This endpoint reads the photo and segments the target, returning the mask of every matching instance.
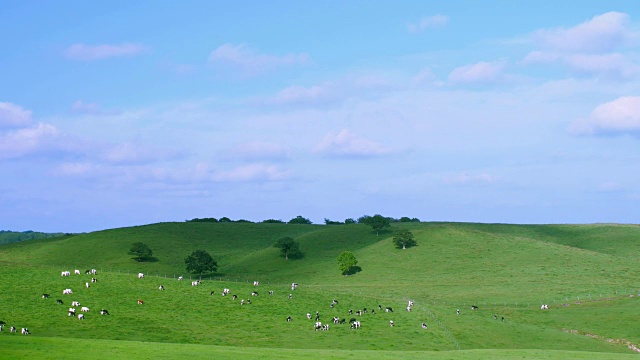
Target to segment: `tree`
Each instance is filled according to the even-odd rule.
[[[392,241],[398,249],[399,248],[406,249],[407,246],[416,246],[416,241],[414,240],[413,233],[407,229],[399,229],[394,232]]]
[[[312,222],[310,220],[299,215],[295,218],[291,219],[288,223],[289,224],[312,224]]]
[[[293,238],[289,237],[285,237],[278,240],[273,247],[281,249],[282,254],[288,261],[289,257],[296,258],[302,257],[302,253],[299,248],[299,243],[294,240]]]
[[[337,260],[339,265],[340,272],[341,270],[342,275],[348,275],[352,273],[356,268],[357,260],[354,254],[350,251],[344,251],[338,256]]]
[[[137,262],[142,262],[152,257],[153,252],[152,251],[149,247],[149,246],[141,242],[135,242],[137,243],[133,243],[128,253],[130,255],[134,255]]]
[[[345,219],[344,223],[347,224],[355,224],[356,222],[357,221],[352,218],[348,218],[346,219]]]
[[[358,223],[363,223],[372,227],[376,232],[377,237],[380,231],[387,227],[390,227],[390,219],[381,215],[377,214],[373,216],[364,216],[358,219]]]
[[[217,272],[217,263],[206,250],[196,250],[189,256],[185,258],[186,270],[191,273],[195,274],[212,273]]]

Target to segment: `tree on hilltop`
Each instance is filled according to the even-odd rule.
[[[191,273],[194,274],[213,273],[217,271],[217,263],[206,250],[195,250],[192,254],[185,258],[186,270]]]
[[[301,258],[303,255],[299,248],[299,243],[295,241],[292,237],[286,237],[279,239],[273,247],[280,249],[283,256],[284,256],[288,261],[289,257],[294,258]]]
[[[369,216],[365,215],[358,219],[358,223],[362,223],[371,226],[376,232],[376,236],[378,236],[380,231],[381,231],[385,228],[390,227],[390,219],[381,215],[377,214],[373,216]]]
[[[134,259],[139,262],[144,262],[144,261],[152,258],[153,253],[149,246],[141,242],[135,242],[137,243],[133,243],[128,253],[130,255],[134,255],[135,257]]]
[[[289,224],[312,224],[312,222],[310,220],[299,215],[298,216],[292,219],[287,223]]]
[[[406,249],[406,247],[414,246],[417,244],[413,236],[413,233],[407,229],[399,229],[394,232],[392,240],[396,247],[399,248]]]

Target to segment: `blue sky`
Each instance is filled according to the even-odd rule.
[[[640,201],[640,11],[636,1],[626,1],[538,2],[492,1],[321,1],[218,1],[78,2],[4,1],[0,3],[0,32],[3,36],[0,65],[0,229],[77,232],[203,217],[261,220],[273,218],[287,220],[301,214],[316,223],[370,214],[417,217],[424,221],[462,221],[518,223],[638,223]]]

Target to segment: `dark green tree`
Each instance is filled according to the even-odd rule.
[[[398,249],[399,248],[406,249],[406,247],[415,246],[416,242],[413,236],[413,233],[407,229],[399,229],[394,232],[392,241]]]
[[[229,218],[227,217],[223,217],[218,220],[220,222],[231,222],[233,221]]]
[[[291,219],[288,223],[289,224],[312,224],[312,222],[310,220],[299,215],[295,218]]]
[[[149,246],[141,242],[135,242],[137,243],[133,243],[128,253],[130,255],[134,255],[137,262],[143,262],[148,259],[151,258],[153,253]]]
[[[287,260],[291,257],[294,258],[298,258],[302,257],[302,253],[299,248],[299,243],[294,240],[293,238],[289,237],[285,237],[278,240],[274,246],[275,248],[279,248],[282,254]]]
[[[213,273],[217,271],[217,263],[206,250],[195,250],[192,254],[185,258],[186,270],[191,273],[194,274]]]
[[[356,222],[357,221],[352,218],[348,218],[346,219],[345,219],[344,223],[347,224],[355,224]]]
[[[377,214],[371,217],[367,216],[363,216],[363,217],[359,219],[359,223],[363,223],[368,225],[372,227],[376,232],[377,237],[380,231],[385,228],[390,227],[390,219],[381,215]]]
[[[355,269],[357,264],[357,260],[354,254],[350,251],[343,251],[338,257],[337,259],[340,271],[341,271],[342,275],[348,275],[352,273]]]
[[[266,219],[268,220],[263,220],[262,223],[273,223],[284,224],[284,221],[277,219]]]

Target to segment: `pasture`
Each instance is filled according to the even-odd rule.
[[[370,357],[402,357],[483,358],[489,354],[493,358],[618,358],[635,353],[626,344],[640,344],[638,305],[638,226],[592,225],[539,226],[438,223],[400,224],[413,230],[419,246],[402,251],[392,247],[389,232],[377,235],[363,225],[327,226],[271,224],[223,224],[167,223],[111,230],[56,239],[35,240],[0,247],[0,306],[0,318],[9,326],[28,327],[33,336],[10,335],[6,328],[0,335],[0,344],[18,357],[68,348],[80,348],[89,341],[95,341],[117,357],[137,353],[150,357],[156,344],[168,349],[166,354],[241,354],[247,351],[277,358],[304,356],[349,358]],[[218,260],[220,274],[192,287],[181,260],[196,248],[205,248]],[[301,260],[285,261],[271,245],[281,236],[295,236],[306,256]],[[345,248],[354,252],[363,271],[351,276],[340,276],[335,258]],[[159,261],[137,264],[125,251],[134,241],[146,241]],[[91,309],[83,321],[67,315],[67,309],[74,300]],[[323,323],[330,323],[329,331],[313,331],[314,318],[308,320],[305,314],[319,312]],[[354,329],[331,322],[332,317],[361,320],[362,328]],[[83,271],[96,267],[98,282],[83,286],[92,278]],[[409,298],[416,303],[411,312],[405,311]],[[347,314],[365,308],[369,311],[361,316]],[[73,295],[61,295],[64,288],[72,288]],[[62,270],[71,270],[72,276],[60,277]],[[110,316],[100,316],[99,309],[108,309]],[[222,297],[223,288],[229,288],[232,294]],[[240,305],[240,299],[251,299],[251,304]],[[550,310],[539,310],[542,303],[549,304]],[[138,271],[146,273],[145,279],[137,279]],[[393,314],[378,308],[393,307]],[[301,285],[291,292],[292,281]],[[47,300],[40,297],[44,292],[52,295]],[[185,281],[175,279],[176,275],[185,275]],[[82,270],[80,275],[72,275],[75,268]],[[329,307],[334,298],[339,304]],[[420,328],[423,321],[429,329]]]

